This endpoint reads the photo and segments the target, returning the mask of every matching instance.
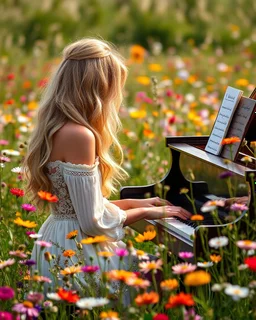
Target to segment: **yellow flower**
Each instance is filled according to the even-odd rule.
[[[246,163],[248,163],[251,162],[249,163],[253,162],[252,158],[249,156],[245,156],[241,158],[241,162],[242,161]]]
[[[180,190],[180,194],[185,194],[189,192],[189,189],[185,188],[181,188]]]
[[[66,235],[66,239],[72,239],[76,238],[76,237],[78,234],[78,230],[74,230],[70,232]]]
[[[169,280],[165,280],[160,283],[160,288],[161,286],[162,290],[173,290],[177,288],[178,286],[178,281],[175,279],[167,279]]]
[[[149,70],[154,72],[158,72],[162,71],[162,66],[159,64],[155,64],[151,63],[153,64],[149,64]]]
[[[137,82],[143,85],[147,86],[149,85],[151,81],[149,77],[145,76],[139,76],[137,77],[136,78]]]
[[[64,275],[71,275],[82,272],[81,267],[73,266],[72,266],[65,268],[66,269],[60,271],[61,274]]]
[[[144,110],[132,110],[131,112],[130,110],[130,114],[129,112],[131,118],[136,119],[142,119],[146,117],[147,116],[147,112]]]
[[[81,242],[83,244],[95,244],[107,241],[107,237],[103,235],[101,236],[89,237],[85,239],[82,239]]]
[[[107,310],[109,311],[103,311],[100,313],[100,317],[101,319],[110,320],[117,320],[121,319],[117,316],[119,316],[118,313],[111,310]]]
[[[211,276],[208,272],[201,270],[197,271],[195,271],[190,273],[185,276],[184,283],[187,286],[199,286],[207,284],[211,281]]]
[[[110,257],[114,255],[114,253],[106,251],[102,251],[97,253],[99,257],[100,256],[106,258]]]
[[[130,49],[130,58],[131,62],[140,63],[142,63],[144,60],[146,52],[146,49],[143,47],[139,45],[133,45]]]
[[[75,255],[75,251],[74,251],[70,249],[71,250],[65,250],[62,255],[65,257],[71,257]]]
[[[138,242],[140,242],[149,241],[155,238],[156,236],[156,231],[154,230],[150,231],[147,231],[142,234],[144,235],[140,234],[134,239]]]
[[[36,101],[32,101],[28,103],[28,110],[36,110],[38,107],[38,103]]]
[[[14,223],[20,226],[27,228],[34,228],[38,225],[33,221],[26,220],[26,221],[23,220],[19,217],[17,217],[14,221]]]
[[[256,141],[251,141],[250,143],[250,147],[254,149],[256,149]]]
[[[246,79],[243,78],[236,80],[235,85],[241,87],[245,87],[249,85],[249,81]]]
[[[17,211],[15,215],[17,216],[15,217],[21,217],[21,213]]]

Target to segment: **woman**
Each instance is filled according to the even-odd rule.
[[[108,202],[107,198],[114,191],[116,183],[127,175],[121,166],[122,150],[117,138],[117,133],[120,126],[118,111],[122,101],[122,92],[127,76],[127,71],[122,58],[108,43],[94,39],[83,39],[68,46],[64,49],[62,61],[47,88],[40,104],[37,121],[28,149],[24,165],[28,180],[28,188],[36,199],[38,191],[43,190],[48,191],[56,195],[59,201],[51,206],[51,214],[39,230],[43,240],[53,242],[53,246],[47,249],[50,253],[60,257],[59,264],[63,269],[65,259],[62,255],[63,248],[76,250],[76,243],[65,237],[74,230],[78,230],[77,241],[93,236],[102,235],[106,236],[107,240],[98,244],[99,250],[113,252],[118,248],[126,246],[121,240],[124,236],[124,227],[129,225],[140,219],[159,219],[165,217],[177,216],[185,219],[189,218],[190,213],[179,207],[172,206],[168,201],[157,198],[138,200],[127,199]],[[51,277],[48,261],[39,257],[39,249],[34,248],[32,255],[38,263],[37,267],[42,275]],[[96,254],[92,245],[83,245],[83,264],[90,264],[91,260],[96,264],[99,258]],[[119,258],[113,255],[110,259],[107,269],[118,269]],[[111,155],[119,153],[121,159],[118,163]]]

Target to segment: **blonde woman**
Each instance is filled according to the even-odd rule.
[[[63,54],[63,59],[48,86],[44,94],[39,108],[37,122],[29,144],[28,151],[24,164],[28,182],[28,188],[36,199],[38,191],[45,190],[57,195],[59,201],[52,205],[50,215],[39,230],[43,240],[57,244],[47,249],[50,253],[60,257],[59,264],[64,268],[63,248],[77,250],[75,242],[65,237],[74,230],[78,230],[77,241],[99,235],[105,235],[107,240],[98,244],[98,250],[116,253],[114,249],[126,246],[121,240],[125,236],[123,227],[141,219],[158,219],[164,216],[176,216],[186,219],[191,215],[182,208],[173,206],[166,201],[158,198],[153,198],[141,200],[124,200],[112,201],[106,200],[115,189],[116,183],[126,175],[121,166],[122,156],[122,150],[117,138],[117,133],[120,127],[120,121],[118,117],[118,111],[122,101],[122,92],[127,76],[127,70],[122,57],[108,43],[95,39],[83,39],[65,47]],[[48,263],[43,257],[39,258],[36,254],[42,254],[41,250],[34,248],[32,256],[38,263],[37,267],[44,276],[51,277]],[[93,245],[83,245],[83,264],[97,264],[98,258],[95,253]],[[107,269],[118,269],[119,258],[114,255],[110,259]],[[119,162],[112,157],[112,153],[120,155]],[[131,267],[126,263],[127,268]]]

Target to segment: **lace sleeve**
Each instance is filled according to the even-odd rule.
[[[103,197],[101,190],[101,181],[100,172],[97,164],[91,166],[87,166],[66,164],[63,168],[63,173],[64,179],[67,185],[71,200],[77,216],[81,228],[85,234],[89,236],[104,235],[108,237],[110,241],[117,241],[123,238],[124,235],[123,224],[126,218],[126,213],[116,206],[110,205]]]

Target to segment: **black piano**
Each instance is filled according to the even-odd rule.
[[[141,220],[130,226],[139,233],[143,233],[147,225],[153,225],[157,231],[158,235],[157,239],[160,243],[164,243],[164,238],[168,237],[168,246],[170,251],[177,256],[180,251],[189,251],[194,253],[196,257],[205,257],[205,253],[202,246],[202,239],[204,239],[204,247],[208,245],[208,239],[213,237],[222,235],[226,226],[237,225],[241,233],[246,230],[244,222],[246,218],[250,221],[255,221],[256,213],[256,192],[256,174],[255,161],[251,164],[245,164],[238,156],[238,160],[227,163],[224,158],[206,152],[204,149],[209,137],[207,136],[182,136],[180,137],[165,137],[166,147],[170,149],[171,155],[171,163],[170,170],[162,180],[158,183],[145,186],[129,186],[121,188],[120,195],[120,199],[131,198],[145,198],[149,193],[151,197],[159,196],[159,185],[164,190],[167,185],[170,189],[166,195],[166,199],[170,201],[173,205],[180,206],[193,213],[193,209],[190,202],[184,194],[180,194],[181,188],[186,188],[193,192],[193,196],[196,208],[198,214],[204,215],[204,220],[200,221],[182,220],[174,217],[160,220]],[[245,189],[242,190],[242,194],[237,193],[236,196],[248,195],[248,204],[249,210],[243,212],[240,216],[235,218],[231,221],[227,220],[228,212],[223,208],[219,207],[218,214],[218,222],[214,219],[210,213],[202,213],[200,209],[205,202],[221,198],[228,198],[229,196],[225,180],[219,179],[218,174],[222,172],[231,172],[238,186],[244,185]],[[256,140],[255,126],[256,116],[246,136],[248,143]],[[192,167],[193,173],[195,169],[196,180],[189,179],[186,175],[186,170]],[[204,172],[211,176],[212,181],[207,183],[205,178],[201,181],[196,178]]]

